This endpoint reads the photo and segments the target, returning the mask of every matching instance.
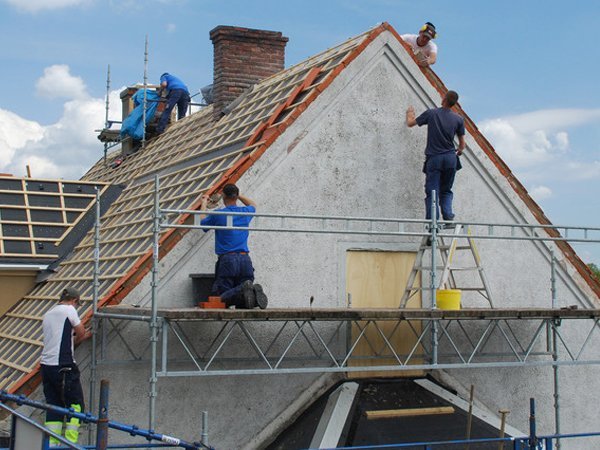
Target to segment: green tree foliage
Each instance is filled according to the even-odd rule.
[[[596,264],[592,263],[591,262],[588,266],[594,274],[596,278],[600,281],[600,269]]]

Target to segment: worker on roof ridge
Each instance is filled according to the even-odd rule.
[[[465,130],[463,118],[450,109],[458,102],[458,94],[454,91],[447,91],[442,101],[442,106],[438,108],[428,109],[415,119],[415,112],[413,106],[409,106],[406,112],[406,123],[408,127],[428,125],[425,155],[426,159],[422,170],[426,174],[425,187],[426,197],[425,201],[426,211],[426,219],[431,220],[432,190],[436,190],[437,204],[441,208],[443,219],[447,221],[452,221],[456,218],[452,207],[453,195],[452,188],[457,170],[461,168],[459,157],[465,148]],[[458,136],[459,146],[455,149],[454,136]],[[439,219],[439,208],[435,214]]]
[[[74,358],[74,345],[91,336],[90,332],[85,330],[76,309],[79,303],[80,295],[78,291],[70,286],[61,291],[59,303],[44,314],[42,323],[43,331],[43,348],[40,362],[44,394],[47,403],[65,408],[71,408],[76,412],[82,412],[84,408],[84,400],[79,371]],[[74,443],[78,442],[80,420],[73,417],[69,419],[55,412],[47,411],[45,426],[50,430],[59,435],[63,434],[67,440]],[[50,446],[56,446],[61,445],[57,439],[50,437]]]
[[[400,36],[404,41],[410,45],[415,55],[420,66],[425,67],[435,64],[437,56],[437,46],[432,40],[436,38],[437,34],[435,26],[430,22],[426,22],[421,28],[418,35],[412,34],[404,34]]]
[[[239,308],[251,309],[257,306],[263,309],[267,307],[268,301],[261,284],[254,284],[254,270],[250,256],[247,242],[249,234],[249,230],[225,229],[215,229],[215,251],[218,258],[215,268],[215,281],[212,288],[212,296],[221,296],[221,301],[228,306]],[[226,184],[223,189],[223,200],[225,207],[216,211],[251,213],[256,212],[256,203],[247,197],[239,194],[239,190],[235,184]],[[201,214],[201,225],[208,226],[227,226],[227,215],[211,215]],[[233,215],[233,227],[248,227],[254,216],[249,215],[239,216]],[[200,210],[206,211],[210,196],[203,194]],[[238,199],[245,206],[237,206]]]
[[[164,111],[163,111],[156,129],[157,133],[160,134],[164,131],[169,120],[173,108],[177,105],[178,111],[178,120],[180,120],[186,116],[188,106],[191,100],[188,88],[181,79],[168,73],[163,73],[160,78],[160,89],[163,89],[167,91],[167,104]]]

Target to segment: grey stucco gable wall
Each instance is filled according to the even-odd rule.
[[[439,96],[392,34],[385,31],[360,54],[239,180],[240,190],[258,202],[258,212],[421,218],[424,213],[422,164],[426,130],[405,128],[404,112],[410,103],[419,111],[439,103]],[[201,410],[208,409],[211,419],[211,444],[224,448],[237,448],[250,443],[317,380],[309,375],[291,376],[279,375],[264,377],[190,378],[159,381],[157,417],[161,430],[190,439],[197,439]],[[307,299],[313,294],[319,306],[345,307],[345,251],[348,247],[400,249],[416,248],[417,240],[347,236],[287,234],[254,231],[249,242],[258,280],[264,285],[273,307],[307,306]],[[549,306],[549,277],[548,248],[544,245],[483,241],[478,244],[485,268],[501,307]],[[464,166],[456,181],[456,209],[462,220],[500,222],[535,221],[531,213],[469,135]],[[447,376],[457,387],[475,383],[481,399],[492,410],[507,406],[513,411],[508,420],[518,427],[528,412],[523,398],[545,396],[552,391],[548,369],[522,369],[511,371],[456,371]],[[190,232],[160,264],[160,306],[187,306],[191,295],[188,273],[213,271],[214,259],[212,233]],[[143,423],[147,416],[144,390],[147,385],[148,369],[121,368],[116,371],[102,369],[112,380],[115,419]],[[562,306],[594,298],[571,279],[566,261],[559,284]],[[581,399],[578,386],[585,383],[598,393],[597,378],[574,368],[565,382],[565,395]],[[591,404],[585,418],[565,411],[564,431],[595,424]],[[149,275],[125,300],[132,305],[148,303]],[[141,345],[147,340],[147,328],[135,325],[129,327],[128,337]],[[194,339],[202,339],[202,323],[187,327]],[[540,416],[543,429],[551,428],[551,415],[547,409]],[[475,306],[478,299],[466,297],[466,303]]]

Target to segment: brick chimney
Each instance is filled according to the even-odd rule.
[[[268,31],[229,26],[219,26],[210,31],[210,35],[214,48],[214,68],[213,97],[214,119],[217,120],[222,117],[224,108],[237,98],[241,93],[254,84],[284,69],[285,48],[288,38],[283,36],[281,32]]]

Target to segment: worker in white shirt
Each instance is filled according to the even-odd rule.
[[[80,374],[74,358],[74,345],[90,336],[90,332],[85,330],[76,309],[79,303],[80,295],[76,289],[67,286],[61,293],[59,303],[44,314],[42,325],[43,329],[43,349],[41,359],[41,370],[44,394],[47,403],[65,408],[71,408],[76,412],[82,412],[84,408],[83,392],[80,380]],[[68,419],[61,415],[54,412],[47,411],[45,426],[56,434],[62,435],[71,442],[77,443],[79,432],[80,420],[72,417]],[[59,441],[51,437],[50,442],[51,447],[59,445]]]
[[[426,22],[420,30],[418,35],[412,34],[405,34],[400,36],[405,42],[409,44],[413,51],[420,66],[425,67],[432,65],[436,62],[437,54],[437,46],[432,40],[436,38],[437,34],[435,27],[432,23]]]

